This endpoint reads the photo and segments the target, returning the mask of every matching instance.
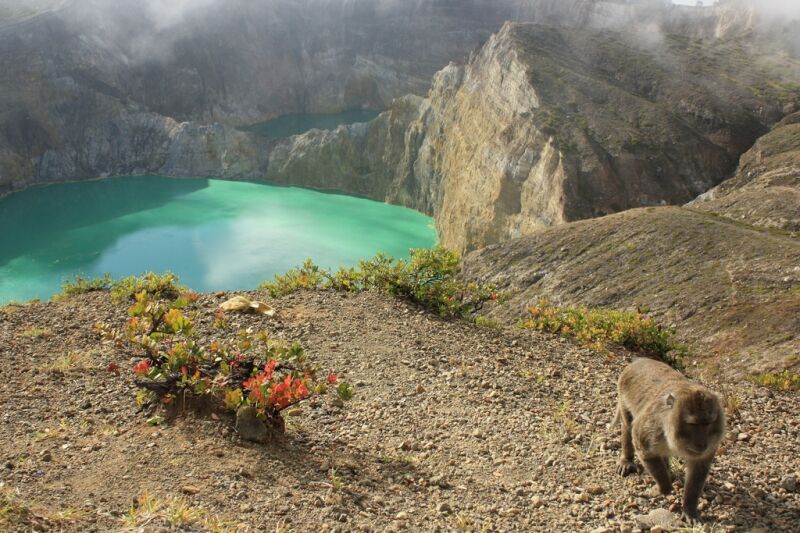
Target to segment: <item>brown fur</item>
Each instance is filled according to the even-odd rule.
[[[615,420],[622,424],[622,456],[619,461],[618,473],[624,476],[639,470],[634,463],[634,450],[647,470],[656,481],[661,494],[668,494],[672,489],[669,473],[668,457],[679,457],[685,462],[686,470],[683,510],[684,517],[691,523],[700,519],[697,506],[714,456],[724,434],[725,422],[720,401],[716,394],[701,385],[691,381],[664,363],[644,358],[635,360],[623,370],[618,383],[618,406]]]

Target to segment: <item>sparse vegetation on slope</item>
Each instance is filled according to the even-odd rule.
[[[526,309],[545,296],[557,307],[581,307],[626,310],[643,309],[660,324],[676,331],[675,341],[690,345],[692,364],[737,380],[756,372],[798,370],[800,349],[800,243],[795,239],[686,209],[668,207],[639,209],[605,217],[551,228],[530,236],[480,250],[465,257],[464,274],[477,283],[491,283],[510,295],[504,304],[485,310],[488,317],[503,321],[527,319]]]
[[[558,334],[574,339],[581,344],[597,352],[610,355],[612,346],[622,346],[634,352],[658,357],[677,367],[681,367],[688,351],[687,347],[675,340],[673,331],[660,325],[653,319],[638,311],[620,311],[597,308],[575,307],[558,307],[550,305],[547,300],[543,299],[528,309],[530,317],[522,321],[522,327],[539,331]]]
[[[184,496],[180,497],[174,496],[158,497],[146,490],[134,499],[124,520],[126,528],[122,531],[139,531],[146,526],[161,525],[167,528],[174,528],[180,531],[201,531],[211,533],[222,533],[245,532],[250,528],[237,526],[232,522],[222,520],[202,507],[195,506]]]
[[[145,291],[157,298],[164,298],[175,299],[181,294],[188,292],[187,288],[178,283],[179,277],[169,271],[163,274],[148,272],[138,276],[130,276],[114,281],[109,274],[94,278],[89,278],[82,275],[78,275],[65,281],[62,285],[62,292],[53,296],[54,299],[61,299],[91,292],[109,291],[114,302],[119,303],[133,299],[136,294]]]
[[[779,373],[772,372],[759,374],[751,377],[753,382],[766,387],[781,391],[791,391],[800,392],[800,374],[786,370]]]
[[[478,326],[494,329],[499,329],[512,323],[475,315],[489,301],[501,303],[508,295],[499,294],[493,285],[465,282],[459,275],[461,267],[459,254],[442,248],[431,250],[413,250],[410,261],[396,260],[379,255],[370,260],[360,262],[358,268],[343,268],[334,273],[323,270],[308,259],[302,267],[293,269],[260,286],[273,297],[281,297],[299,290],[330,289],[347,292],[377,290],[412,301],[445,317],[470,319]],[[660,325],[652,318],[642,313],[596,308],[551,306],[546,300],[542,300],[528,309],[531,316],[520,324],[523,328],[563,335],[601,354],[610,354],[613,346],[619,346],[647,355],[658,357],[680,368],[688,351],[687,347],[675,340],[673,331]]]
[[[275,277],[273,281],[265,283],[258,288],[267,290],[272,297],[280,297],[300,289],[330,289],[347,292],[360,292],[370,290],[377,290],[415,302],[447,318],[469,318],[487,302],[498,299],[498,295],[492,286],[466,282],[458,276],[460,268],[460,256],[455,252],[440,248],[412,250],[410,260],[395,259],[379,254],[372,259],[359,262],[358,268],[342,268],[334,273],[323,270],[309,260],[301,267]]]
[[[17,491],[7,486],[1,486],[0,491],[0,528],[4,531],[47,531],[51,530],[64,531],[71,531],[86,517],[84,512],[68,507],[63,507],[58,511],[53,510],[52,507],[38,506],[32,506],[21,500]]]

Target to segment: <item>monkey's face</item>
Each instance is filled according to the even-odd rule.
[[[667,401],[671,411],[670,422],[673,444],[687,459],[696,459],[706,457],[714,453],[718,447],[722,438],[724,430],[724,420],[718,398],[712,393],[703,389],[690,389],[668,397]]]

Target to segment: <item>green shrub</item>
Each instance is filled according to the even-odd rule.
[[[270,297],[279,298],[298,290],[307,289],[315,289],[320,287],[327,279],[325,274],[311,259],[307,259],[304,263],[302,267],[289,270],[286,274],[280,275],[276,275],[273,281],[264,283],[257,288],[269,291]]]
[[[765,373],[750,377],[751,381],[759,385],[781,391],[792,391],[796,392],[800,391],[800,374],[794,373],[787,370],[780,373]]]
[[[180,295],[188,292],[187,288],[178,284],[179,277],[171,272],[167,272],[163,274],[157,274],[152,272],[148,272],[139,276],[130,276],[119,280],[113,283],[111,287],[111,298],[114,303],[121,303],[121,302],[134,299],[135,295],[144,291],[151,295],[154,299],[177,299]]]
[[[81,275],[76,275],[71,279],[65,280],[62,284],[62,291],[58,294],[54,295],[53,299],[57,300],[91,292],[102,291],[106,291],[110,289],[113,283],[109,274],[105,274],[101,277],[93,278],[88,278]]]
[[[503,324],[499,321],[482,316],[476,316],[474,322],[477,326],[492,329],[498,329],[498,330],[503,328]]]
[[[139,276],[130,276],[114,281],[109,274],[105,274],[101,277],[91,278],[79,275],[62,283],[62,292],[52,297],[56,300],[96,291],[110,291],[112,300],[115,304],[133,299],[138,292],[145,291],[158,298],[176,299],[182,294],[187,293],[188,289],[178,284],[179,277],[173,273],[157,274],[150,271]]]
[[[359,292],[369,290],[378,290],[413,301],[446,317],[455,318],[467,318],[480,309],[486,301],[497,299],[493,287],[470,283],[457,278],[461,257],[456,253],[440,247],[433,249],[411,250],[411,257],[408,261],[395,259],[379,254],[369,260],[361,261],[357,268],[341,268],[334,273],[323,270],[308,259],[300,269],[293,269],[283,275],[277,275],[273,281],[262,284],[259,288],[268,290],[271,296],[279,297],[301,289],[329,289],[347,292]]]
[[[574,339],[583,345],[601,353],[610,353],[609,345],[614,344],[642,353],[659,357],[680,368],[688,351],[686,347],[675,340],[673,331],[657,324],[654,319],[639,312],[610,310],[598,308],[552,306],[545,300],[540,300],[536,305],[529,308],[530,318],[521,323],[524,328],[558,334]]]

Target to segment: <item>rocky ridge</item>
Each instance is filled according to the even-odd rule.
[[[743,155],[735,175],[689,204],[693,208],[713,213],[751,225],[800,234],[800,113],[794,113],[786,117],[756,142],[753,148]]]
[[[491,313],[505,320],[517,320],[525,316],[527,307],[543,296],[557,304],[597,306],[621,309],[645,309],[665,325],[676,327],[680,336],[692,347],[697,362],[709,373],[719,372],[734,380],[758,372],[800,370],[800,322],[800,262],[798,232],[800,197],[799,114],[788,114],[742,156],[734,176],[682,208],[649,208],[548,229],[525,238],[515,239],[474,252],[466,257],[465,275],[473,279],[497,283],[514,294],[510,301]]]
[[[731,7],[698,11],[664,7],[662,2],[507,0],[489,6],[477,0],[455,8],[447,2],[374,3],[370,1],[236,2],[223,6],[215,1],[182,18],[154,22],[147,3],[53,2],[57,9],[0,22],[0,125],[0,195],[38,183],[123,174],[212,175],[336,189],[403,204],[438,216],[444,243],[464,250],[522,235],[548,225],[660,202],[683,203],[719,182],[738,157],[778,117],[774,110],[787,96],[783,78],[792,79],[791,53],[766,73],[745,37],[757,28],[753,18],[718,29]],[[287,112],[314,112],[389,105],[389,114],[372,124],[330,133],[315,132],[277,146],[232,127]],[[451,65],[437,75],[428,98],[395,96],[426,93],[432,74],[450,59],[462,57],[488,38],[506,20],[535,21],[563,28],[509,26],[463,65]]]
[[[428,98],[409,97],[397,100],[391,109],[367,125],[344,126],[333,132],[312,132],[282,142],[270,155],[268,181],[324,187],[330,179],[340,189],[410,206],[434,215],[443,245],[464,251],[526,235],[549,226],[641,206],[686,203],[727,177],[735,168],[738,157],[782,115],[785,102],[800,97],[788,79],[800,79],[799,64],[784,58],[788,70],[780,71],[754,57],[746,46],[726,41],[695,41],[677,34],[654,46],[618,32],[508,23],[465,65],[452,64],[437,74]]]
[[[465,257],[464,273],[468,278],[497,284],[512,297],[490,315],[510,322],[526,317],[528,307],[544,296],[557,305],[580,305],[622,309],[643,309],[666,326],[676,327],[679,337],[691,345],[693,364],[732,380],[763,371],[800,370],[800,241],[784,234],[777,234],[686,208],[667,207],[638,209],[601,218],[567,224],[473,252]]]

